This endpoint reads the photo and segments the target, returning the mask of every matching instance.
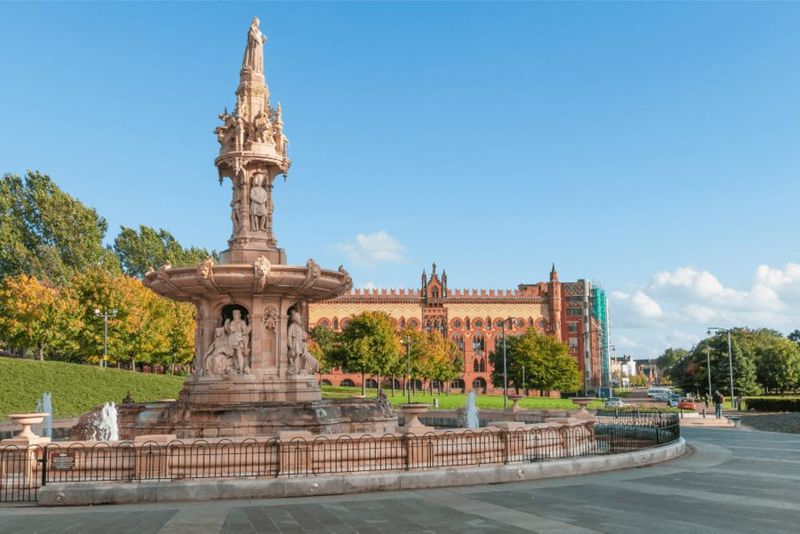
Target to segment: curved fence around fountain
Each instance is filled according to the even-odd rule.
[[[437,430],[415,434],[294,436],[290,433],[279,437],[195,439],[189,440],[117,442],[58,442],[26,447],[0,446],[0,501],[34,501],[39,487],[50,483],[135,482],[151,480],[176,480],[222,478],[250,479],[284,477],[306,477],[389,471],[438,469],[541,461],[629,452],[671,443],[681,437],[677,414],[600,414],[595,419],[583,420],[575,419],[529,425],[521,423],[503,423],[480,429]]]

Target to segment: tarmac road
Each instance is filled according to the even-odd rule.
[[[0,507],[0,533],[56,532],[121,533],[314,532],[529,532],[631,532],[664,533],[797,532],[800,528],[800,435],[729,429],[693,428],[683,430],[692,451],[680,459],[655,466],[594,475],[500,485],[447,489],[272,500],[175,503],[74,508]]]

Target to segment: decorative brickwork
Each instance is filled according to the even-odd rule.
[[[497,392],[491,385],[491,368],[488,357],[500,335],[500,320],[511,318],[510,336],[519,334],[529,327],[556,336],[568,345],[571,354],[578,363],[588,389],[600,386],[600,354],[598,336],[598,325],[591,312],[591,284],[585,280],[569,283],[560,282],[554,265],[548,282],[521,284],[515,289],[450,289],[447,284],[447,274],[443,271],[439,276],[434,263],[430,276],[423,270],[420,289],[355,289],[335,299],[313,303],[309,307],[309,327],[322,326],[341,331],[350,316],[367,311],[383,311],[395,320],[398,329],[408,325],[442,333],[452,339],[462,350],[464,357],[464,372],[461,378],[448,385],[453,392],[474,390]],[[361,385],[362,375],[336,371],[322,375],[323,383],[335,385]],[[369,387],[376,383],[376,377],[364,377]],[[385,380],[387,388],[391,386],[391,377]]]

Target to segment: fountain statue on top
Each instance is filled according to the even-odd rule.
[[[290,166],[281,107],[273,108],[264,75],[264,37],[259,29],[260,21],[255,17],[249,27],[234,109],[220,114],[221,125],[214,130],[221,148],[215,162],[221,182],[230,179],[232,233],[218,266],[209,258],[194,267],[173,267],[169,263],[145,273],[144,284],[158,294],[174,300],[191,302],[196,308],[195,361],[178,400],[144,404],[131,403],[120,405],[120,435],[124,440],[138,435],[160,433],[188,437],[267,435],[282,430],[308,430],[314,432],[375,432],[394,431],[397,417],[384,411],[374,399],[353,399],[321,400],[317,363],[306,347],[308,324],[307,304],[312,301],[332,299],[351,290],[353,280],[343,267],[326,271],[311,258],[303,265],[287,265],[285,250],[278,248],[273,229],[273,186],[278,176],[285,176]]]

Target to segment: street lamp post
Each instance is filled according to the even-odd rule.
[[[507,321],[513,321],[510,317],[502,321],[501,325],[503,336],[503,371],[504,393],[504,404],[503,402],[504,409],[507,408],[508,396],[507,366],[506,334],[505,330],[505,326]]]
[[[411,396],[411,386],[410,381],[411,373],[410,344],[410,336],[406,336],[405,342],[407,350],[407,365],[406,382],[407,396],[408,404],[411,404],[412,399]]]
[[[108,361],[108,317],[115,317],[117,313],[117,309],[107,310],[108,309],[101,311],[98,307],[94,311],[96,316],[102,316],[104,321],[104,331],[103,354],[103,359],[99,361],[99,365],[102,369],[107,364],[103,363]]]
[[[522,365],[522,380],[523,392],[527,397],[526,382],[525,367],[526,366]]]
[[[731,330],[718,327],[709,327],[708,330],[709,335],[713,331],[726,332],[727,334],[728,353],[729,359],[729,373],[730,387],[731,403],[735,408],[734,401],[735,394],[734,389],[733,371],[732,356],[732,343]]]
[[[706,345],[707,363],[708,386],[708,398],[710,398],[712,393],[711,389],[712,389],[711,371],[710,360],[710,347]]]

